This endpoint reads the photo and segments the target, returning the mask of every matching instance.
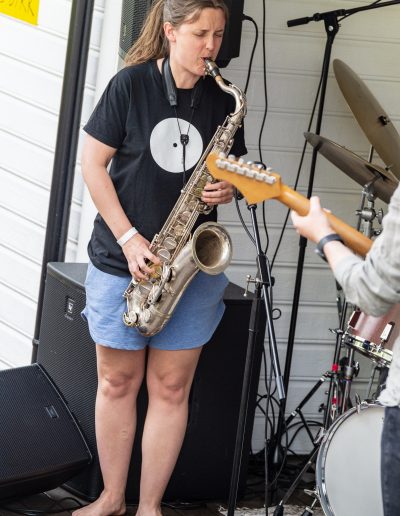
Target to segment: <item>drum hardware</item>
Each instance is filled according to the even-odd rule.
[[[362,191],[362,199],[360,208],[355,213],[358,218],[357,229],[362,231],[363,234],[369,238],[379,235],[381,233],[381,229],[373,229],[373,223],[376,219],[381,226],[383,218],[383,209],[375,210],[375,201],[374,180],[365,185]],[[366,202],[368,206],[364,206]]]
[[[355,400],[356,404],[355,404],[358,415],[359,414],[361,413],[361,406],[362,402],[360,397],[358,393],[355,393]]]
[[[307,506],[301,516],[311,516],[314,514],[314,510],[313,510],[315,506],[318,501],[318,497],[314,497],[314,499],[310,506]],[[307,491],[309,490],[305,490],[305,492]]]
[[[378,394],[376,392],[374,396],[372,396],[371,390],[372,392],[372,387],[375,380],[375,376],[377,371],[381,372],[381,366],[380,366],[376,364],[372,363],[371,372],[369,380],[366,391],[366,396],[365,394],[366,399],[369,399],[373,397],[374,399],[378,398]],[[378,390],[380,385],[380,380],[379,378],[378,385]]]
[[[283,497],[276,507],[273,514],[275,516],[279,516],[283,514],[284,506],[288,501],[296,488],[302,477],[312,465],[314,463],[317,456],[320,444],[326,432],[326,428],[323,425],[319,430],[316,436],[313,436],[311,432],[308,424],[301,410],[303,407],[327,379],[331,380],[330,386],[332,386],[332,382],[337,382],[339,366],[334,363],[331,370],[327,371],[323,374],[296,408],[292,412],[285,422],[285,428],[287,428],[291,422],[297,415],[301,418],[307,433],[313,444],[313,448],[309,455],[308,455],[304,465],[301,470],[295,478]],[[323,403],[320,407],[319,411],[325,411],[324,424],[329,424],[333,420],[329,417],[325,417],[328,409]],[[331,388],[327,391],[331,393]],[[339,329],[336,333],[340,334]],[[341,341],[339,338],[337,342]]]
[[[346,330],[343,336],[343,343],[347,346],[362,354],[373,361],[377,366],[390,366],[393,354],[392,351],[393,344],[400,332],[400,305],[396,304],[384,316],[378,317],[370,316],[357,309],[352,313]]]
[[[352,406],[350,395],[351,386],[354,378],[358,376],[359,370],[359,363],[354,361],[354,349],[349,349],[347,356],[341,358],[340,362],[341,370],[342,385],[344,385],[341,400],[341,408],[340,413],[343,414],[346,410]]]

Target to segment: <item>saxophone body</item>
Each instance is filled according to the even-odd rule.
[[[222,273],[230,263],[232,255],[232,244],[229,234],[223,226],[215,222],[206,222],[200,225],[191,236],[191,231],[200,213],[208,213],[213,209],[201,201],[202,192],[206,183],[214,181],[206,167],[205,160],[210,152],[229,152],[233,144],[233,137],[240,126],[246,113],[246,100],[241,90],[232,84],[226,86],[215,63],[205,59],[206,72],[214,78],[221,89],[235,98],[235,111],[227,116],[222,126],[219,126],[188,181],[185,185],[174,207],[159,233],[152,240],[150,250],[160,259],[161,265],[151,265],[153,272],[147,280],[132,280],[123,294],[127,303],[127,309],[123,316],[123,321],[127,326],[136,327],[143,336],[151,336],[157,333],[166,325],[189,283],[199,270],[212,275]]]

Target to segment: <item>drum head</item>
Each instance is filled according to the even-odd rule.
[[[321,444],[317,460],[317,469],[316,474],[321,504],[326,515],[333,516],[383,516],[383,510],[381,490],[380,459],[380,445],[384,414],[384,408],[378,404],[363,404],[360,414],[355,408],[350,410],[341,416],[328,431]]]

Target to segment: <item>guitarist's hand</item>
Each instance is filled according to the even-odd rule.
[[[232,200],[234,192],[234,188],[232,184],[226,181],[221,181],[213,183],[207,183],[204,188],[202,195],[201,200],[211,206],[230,203]]]
[[[326,213],[329,211],[322,209],[319,197],[310,197],[310,208],[309,213],[305,216],[301,216],[296,212],[292,210],[291,215],[292,221],[298,233],[306,238],[318,243],[322,237],[335,232],[331,226]]]
[[[291,213],[292,221],[298,232],[303,236],[317,243],[324,237],[335,232],[331,225],[327,216],[328,211],[321,208],[319,197],[311,197],[309,213],[303,217],[293,211]],[[338,241],[331,241],[324,245],[323,251],[327,260],[334,272],[338,263],[343,259],[353,254],[351,250]]]

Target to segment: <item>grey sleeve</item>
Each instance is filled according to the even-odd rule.
[[[348,301],[354,304],[367,314],[377,316],[385,314],[392,305],[400,302],[400,187],[398,187],[392,197],[387,214],[383,221],[383,231],[376,240],[364,261],[355,256],[348,257],[339,262],[334,272],[337,280],[342,287]]]

